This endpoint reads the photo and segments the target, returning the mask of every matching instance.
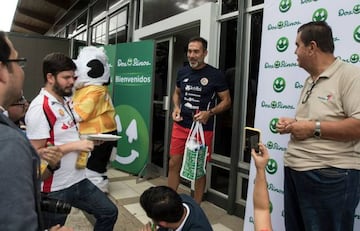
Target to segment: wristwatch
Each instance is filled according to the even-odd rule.
[[[52,174],[57,170],[60,168],[60,164],[56,165],[53,169],[48,163],[47,168]]]
[[[316,121],[315,123],[315,127],[314,134],[313,132],[314,137],[319,139],[321,136],[321,125],[320,121]]]

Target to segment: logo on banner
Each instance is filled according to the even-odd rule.
[[[264,99],[261,103],[261,107],[266,108],[277,109],[281,109],[294,110],[295,108],[295,106],[291,105],[287,105],[280,101],[276,101],[274,99],[270,104],[265,102]]]
[[[358,25],[355,29],[353,35],[353,37],[355,41],[360,43],[360,25]]]
[[[269,141],[266,143],[266,147],[270,150],[274,150],[283,151],[283,152],[287,150],[287,148],[285,147],[280,146],[279,144],[275,142],[275,143],[271,141]]]
[[[269,128],[271,132],[275,134],[278,133],[276,129],[276,124],[277,124],[279,119],[278,118],[274,118],[270,121],[269,126]]]
[[[353,54],[352,56],[351,54],[350,61],[350,62],[354,64],[358,62],[359,62],[360,58],[360,55],[358,54]]]
[[[289,41],[287,37],[282,37],[278,39],[276,46],[277,51],[282,52],[286,51],[289,46]]]
[[[273,88],[276,93],[280,93],[285,90],[286,84],[286,82],[284,78],[283,77],[279,77],[275,79],[273,83]]]
[[[360,4],[358,4],[354,6],[352,10],[339,9],[338,14],[338,16],[347,16],[355,14],[359,14],[360,12]]]
[[[266,168],[265,168],[268,173],[272,175],[276,173],[278,169],[278,165],[276,161],[273,159],[269,159],[268,164],[267,162]]]
[[[280,12],[284,13],[290,10],[292,4],[291,0],[281,0],[279,6],[279,8]]]
[[[280,61],[281,60],[277,60],[273,63],[275,64],[271,64],[267,62],[265,64],[265,68],[267,69],[271,68],[269,69],[278,68],[283,68],[296,67],[299,65],[296,63],[288,63],[288,62],[284,60]]]
[[[287,27],[298,26],[302,24],[300,21],[293,21],[293,22],[286,20],[282,21],[280,21],[276,24],[269,24],[267,28],[268,30],[283,29]]]
[[[326,9],[324,8],[320,8],[316,10],[313,14],[312,19],[314,22],[325,21],[328,17],[328,13]]]

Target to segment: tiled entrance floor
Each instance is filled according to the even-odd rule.
[[[167,185],[167,179],[163,177],[159,177],[148,180],[137,180],[137,177],[121,171],[113,169],[108,169],[108,175],[110,182],[110,191],[109,196],[117,205],[119,209],[119,216],[114,229],[116,231],[135,231],[137,230],[150,220],[146,215],[139,203],[139,198],[142,192],[151,186],[158,185]],[[209,219],[213,227],[214,231],[239,231],[243,230],[243,221],[241,218],[227,214],[226,211],[204,200],[201,205]],[[74,228],[75,231],[88,231],[92,230],[92,226],[93,218],[74,208],[68,218],[66,225]],[[179,192],[190,194],[190,189],[184,186],[180,186]]]

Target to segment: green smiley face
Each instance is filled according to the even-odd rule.
[[[276,125],[278,122],[278,118],[274,118],[270,121],[269,125],[269,128],[271,132],[275,134],[278,133],[276,129]]]
[[[276,48],[279,52],[283,52],[286,51],[289,46],[289,41],[287,37],[283,37],[279,38],[276,44]]]
[[[279,21],[277,25],[279,29],[283,28],[284,24],[284,22],[283,21]]]
[[[136,174],[140,172],[147,162],[148,158],[149,146],[149,138],[148,129],[144,120],[141,115],[136,109],[129,105],[120,105],[115,108],[116,112],[116,117],[117,123],[121,123],[121,130],[117,133],[122,137],[118,140],[117,149],[117,154],[116,159],[111,163],[114,167],[128,172]]]
[[[353,54],[352,56],[351,54],[350,61],[351,63],[355,63],[359,62],[360,59],[360,55],[358,54]]]
[[[286,82],[284,78],[280,77],[279,77],[275,79],[273,83],[273,90],[278,93],[282,92],[282,90],[283,92],[286,86]]]
[[[320,8],[316,10],[313,14],[312,19],[314,22],[325,21],[327,20],[328,14],[327,10],[324,8]]]
[[[354,14],[359,14],[360,12],[360,4],[358,4],[354,6],[353,9]]]
[[[360,25],[356,27],[353,34],[353,37],[356,42],[360,43]]]
[[[278,166],[277,162],[273,159],[269,159],[269,160],[266,166],[266,170],[268,173],[273,175],[274,174],[277,172]]]
[[[268,141],[266,145],[268,149],[272,149],[274,145],[272,141]]]
[[[281,64],[281,62],[279,61],[275,61],[274,66],[276,67],[274,68],[279,68]]]
[[[277,102],[276,101],[272,101],[271,104],[271,108],[274,109],[277,107]]]
[[[288,11],[291,7],[292,3],[291,0],[281,0],[279,6],[279,8],[280,12],[284,13]]]

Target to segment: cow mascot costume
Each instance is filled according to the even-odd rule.
[[[108,85],[110,82],[110,70],[107,57],[102,47],[98,48],[93,46],[83,47],[75,61],[77,68],[76,72],[77,78],[75,82],[75,91],[73,97],[73,107],[76,114],[75,116],[79,126],[79,132],[82,137],[92,134],[110,134],[117,135],[116,123],[114,118],[115,116],[115,110],[113,106],[111,98],[108,92]],[[95,145],[94,149],[87,157],[88,153],[80,153],[77,164],[78,168],[86,168],[86,177],[104,192],[108,193],[107,165],[109,161],[112,152],[116,150],[117,141],[105,141],[99,145]]]

